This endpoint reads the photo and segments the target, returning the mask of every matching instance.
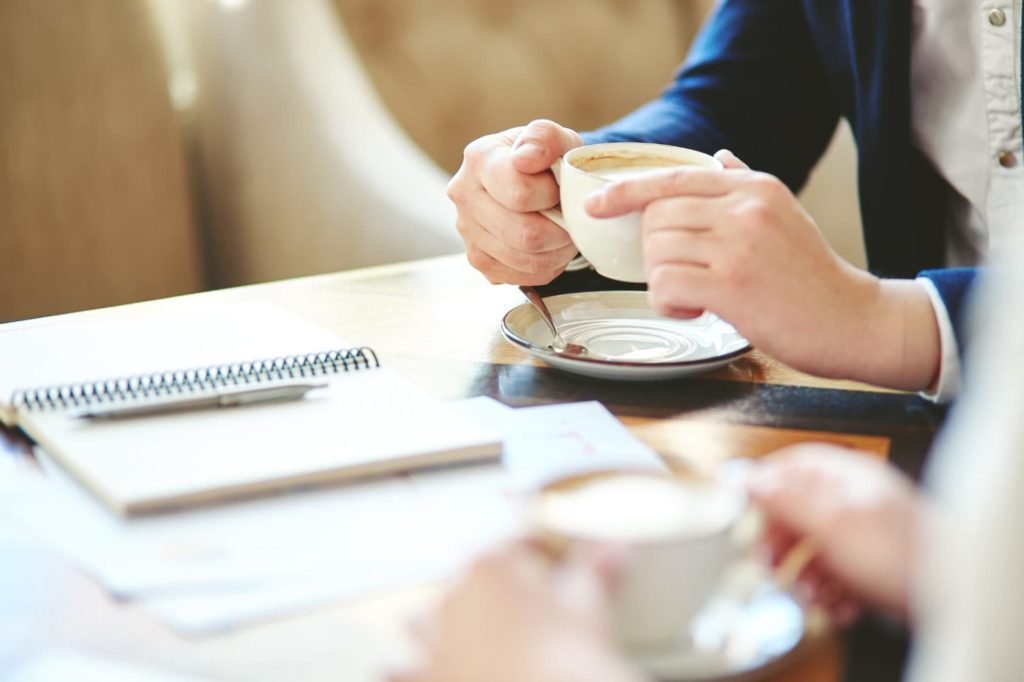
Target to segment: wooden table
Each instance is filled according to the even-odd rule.
[[[915,396],[844,382],[819,380],[794,371],[756,351],[711,375],[680,381],[640,384],[600,381],[567,375],[537,363],[502,338],[497,325],[504,312],[523,300],[515,288],[490,286],[457,256],[226,290],[52,318],[44,322],[58,324],[69,320],[124,319],[163,307],[174,309],[202,300],[243,301],[262,299],[275,302],[352,342],[372,346],[384,361],[442,398],[488,395],[512,406],[598,399],[673,466],[685,469],[733,456],[760,456],[790,442],[820,440],[848,445],[889,457],[908,470],[917,470],[943,414]],[[209,638],[187,640],[167,631],[134,606],[115,603],[96,585],[44,551],[3,542],[0,537],[0,678],[18,661],[47,647],[62,647],[145,663],[159,668],[229,680],[374,680],[408,650],[402,633],[405,617],[436,595],[436,587],[425,587],[324,607],[310,613]],[[838,680],[842,641],[831,633],[815,631],[796,653],[762,676],[772,680]],[[0,440],[5,456],[18,456],[19,445],[8,432]]]

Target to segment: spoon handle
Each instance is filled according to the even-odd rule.
[[[557,348],[564,348],[566,344],[557,330],[551,315],[547,307],[539,293],[532,286],[520,285],[519,288],[533,306],[540,314],[542,318],[546,323],[552,334],[553,340],[553,345]]]

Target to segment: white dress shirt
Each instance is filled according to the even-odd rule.
[[[1024,234],[1024,147],[1021,128],[1021,0],[914,0],[911,45],[912,131],[914,142],[956,192],[947,229],[948,241],[947,262],[948,266],[980,264],[991,251],[1001,251]],[[955,337],[940,299],[930,284],[922,280],[932,299],[940,327],[942,363],[939,379],[928,398],[950,400],[958,390],[960,369]]]
[[[1024,248],[1020,242],[992,255],[992,264],[981,283],[970,315],[980,323],[968,354],[964,393],[954,409],[932,455],[926,479],[933,488],[941,515],[925,537],[923,556],[919,557],[914,608],[917,638],[908,677],[912,682],[1015,681],[1024,679],[1024,537],[1021,526],[1024,513],[1024,318],[1012,305],[1024,291]]]
[[[915,24],[912,48],[913,128],[916,143],[960,196],[948,257],[950,266],[991,260],[969,315],[978,331],[969,353],[964,395],[955,408],[931,458],[927,479],[935,492],[941,516],[927,534],[924,555],[919,558],[914,609],[919,633],[908,676],[913,682],[1008,681],[1024,679],[1024,586],[1024,537],[1019,524],[1024,515],[1024,317],[1013,307],[1024,291],[1024,155],[1021,138],[1021,0],[914,0]],[[942,333],[943,365],[938,398],[949,398],[959,382],[960,369],[948,315],[931,290]]]

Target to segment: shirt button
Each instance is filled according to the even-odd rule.
[[[1014,153],[1007,151],[1002,151],[997,156],[997,160],[1000,166],[1004,168],[1011,168],[1017,165],[1017,158]]]
[[[1006,21],[1005,13],[999,9],[993,9],[988,14],[988,20],[991,25],[996,27],[1000,27],[1004,25]]]

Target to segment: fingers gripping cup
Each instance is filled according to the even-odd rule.
[[[713,594],[741,551],[734,532],[747,507],[744,495],[734,489],[714,484],[685,483],[668,475],[644,472],[606,472],[569,477],[549,484],[540,490],[532,509],[532,525],[539,538],[557,551],[575,543],[597,542],[622,544],[628,548],[628,561],[613,600],[614,620],[621,642],[632,651],[654,650],[672,645],[686,635],[688,625]]]
[[[613,218],[593,218],[582,208],[586,197],[609,182],[645,173],[683,166],[693,166],[721,170],[723,165],[712,156],[685,148],[656,144],[627,142],[588,145],[572,149],[551,167],[560,188],[560,208],[540,212],[567,231],[581,254],[603,276],[624,282],[644,282],[645,278],[642,245],[642,213],[634,212]]]

